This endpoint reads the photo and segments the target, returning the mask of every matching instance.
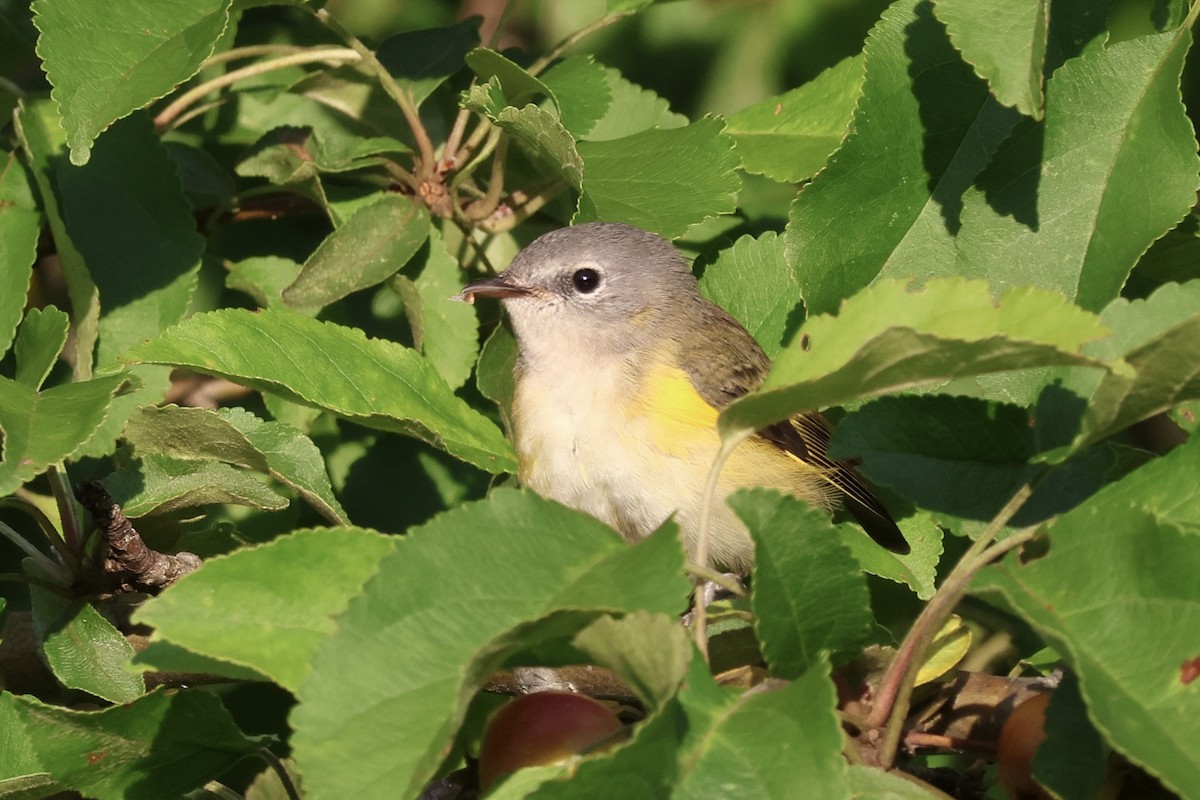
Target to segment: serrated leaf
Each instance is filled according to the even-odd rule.
[[[470,18],[451,26],[404,32],[392,36],[383,41],[378,49],[377,56],[386,69],[411,96],[415,105],[419,106],[443,82],[463,68],[463,58],[479,41],[479,18]]]
[[[716,118],[705,118],[682,128],[667,130],[649,130],[611,141],[584,141],[577,145],[584,164],[583,197],[573,223],[598,220],[627,223],[657,233],[669,239],[682,235],[688,227],[709,217],[731,212],[736,206],[736,196],[742,185],[737,171],[739,160],[733,149],[732,139],[723,132],[724,123]]]
[[[209,657],[252,668],[294,692],[310,672],[310,661],[320,643],[335,630],[334,619],[375,571],[381,558],[391,551],[396,540],[358,527],[297,531],[269,543],[207,560],[202,566],[141,607],[136,619],[154,628],[152,642],[168,642]]]
[[[754,588],[751,597],[756,633],[773,676],[786,679],[796,678],[826,658],[822,653],[842,654],[866,642],[872,633],[872,621],[867,584],[852,554],[842,543],[827,515],[794,497],[763,489],[738,491],[728,501],[749,530],[755,546]]]
[[[40,587],[30,586],[30,593],[33,624],[41,644],[40,649],[56,678],[66,687],[79,690],[116,704],[132,702],[145,693],[145,685],[141,676],[126,670],[126,666],[134,651],[124,636],[89,603],[78,599],[68,599]]]
[[[589,656],[594,664],[610,669],[636,692],[650,710],[656,709],[675,693],[688,670],[694,653],[694,646],[676,616],[637,611],[619,619],[609,616],[601,617],[577,634],[572,644]]]
[[[1135,263],[1152,242],[1173,227],[1193,206],[1200,179],[1195,137],[1179,97],[1180,73],[1191,39],[1187,30],[1141,37],[1091,51],[1064,64],[1048,81],[1045,126],[1027,121],[1001,150],[977,184],[963,196],[962,229],[957,239],[959,272],[970,277],[986,277],[997,286],[1034,283],[1061,291],[1084,308],[1097,311],[1118,295]]]
[[[791,207],[785,238],[788,262],[794,265],[809,314],[833,312],[840,302],[877,278],[926,278],[955,274],[954,234],[959,228],[960,197],[1020,116],[989,99],[985,83],[974,76],[953,48],[927,0],[907,0],[890,6],[870,33],[864,46],[865,68],[862,95],[856,107],[850,133],[822,171],[802,190]]]
[[[0,695],[17,709],[37,756],[57,781],[96,800],[127,800],[131,798],[176,797],[206,783],[264,745],[260,738],[248,738],[241,732],[217,695],[201,690],[186,690],[151,693],[133,702],[94,712],[82,712],[43,704],[29,696]]]
[[[581,54],[569,57],[557,63],[540,76],[543,83],[552,92],[558,103],[561,122],[576,140],[586,137],[608,110],[612,101],[612,92],[603,66],[597,63],[591,54]]]
[[[957,279],[930,280],[921,291],[909,291],[902,281],[881,281],[844,303],[838,316],[810,316],[790,344],[778,355],[760,391],[732,403],[720,416],[721,430],[756,429],[799,412],[963,376],[1057,364],[1104,365],[1080,353],[1083,344],[1108,333],[1096,317],[1066,302],[1061,295],[1031,287],[1010,290],[995,304],[985,282]]]
[[[552,101],[557,111],[558,102],[552,91],[539,79],[528,73],[525,69],[497,51],[482,47],[478,47],[466,55],[465,60],[468,67],[486,84],[492,77],[498,81],[507,105],[519,107],[528,104],[536,97],[547,97]]]
[[[850,794],[846,782],[847,765],[841,755],[843,736],[835,711],[837,699],[826,659],[822,658],[796,680],[775,691],[743,693],[710,717],[695,733],[683,767],[683,775],[671,797],[692,800],[726,798],[733,786],[739,798],[769,800],[795,797],[797,787],[803,787],[805,795],[830,800],[848,800]]]
[[[368,339],[359,331],[313,320],[289,312],[266,310],[252,313],[233,309],[197,315],[136,350],[131,356],[139,361],[172,364],[223,376],[309,405],[324,408],[368,426],[417,436],[491,473],[516,471],[513,450],[495,425],[454,395],[432,366],[411,349],[395,343]]]
[[[284,257],[274,256],[261,256],[248,258],[231,265],[225,282],[227,287],[244,292],[252,297],[260,306],[268,308],[286,307],[282,297],[283,290],[295,281],[301,270],[301,264]]]
[[[212,411],[202,408],[142,407],[131,417],[124,430],[124,437],[139,456],[158,454],[185,460],[218,460],[270,475],[291,488],[333,524],[347,524],[345,513],[334,496],[321,454],[307,436],[283,422],[265,422],[244,409],[229,408]]]
[[[3,460],[0,464],[0,496],[8,495],[51,465],[63,460],[89,439],[103,420],[116,392],[126,381],[127,375],[117,374],[82,382],[63,384],[39,393],[24,385],[0,376],[0,430],[4,431]]]
[[[54,306],[47,306],[41,309],[31,308],[26,314],[13,348],[16,365],[15,377],[16,381],[36,391],[40,389],[67,341],[69,325],[68,315]]]
[[[288,499],[273,491],[252,475],[221,462],[186,461],[161,455],[148,455],[110,474],[102,483],[129,517],[135,518],[209,504],[234,504],[269,510],[281,510],[288,506]]]
[[[686,126],[690,123],[686,116],[671,111],[668,101],[651,91],[626,80],[617,69],[605,68],[605,78],[612,98],[607,111],[585,136],[590,141],[596,142],[623,138],[650,129],[672,129]]]
[[[227,24],[231,0],[132,0],[122,6],[121,14],[97,17],[94,5],[86,0],[40,0],[34,3],[35,23],[41,33],[37,50],[53,88],[52,95],[61,111],[73,165],[87,164],[93,140],[113,122],[163,96],[194,75],[212,50]]]
[[[586,612],[646,611],[674,614],[689,587],[682,575],[683,553],[673,528],[667,528],[631,547],[598,521],[523,491],[495,490],[487,500],[459,507],[408,533],[337,622],[337,632],[320,645],[309,676],[296,694],[300,702],[291,715],[295,759],[313,797],[391,798],[416,795],[441,760],[474,690],[518,641],[504,641],[506,632],[559,611],[576,611],[577,625],[589,621]],[[344,691],[347,680],[360,688],[351,697]]]
[[[837,526],[844,542],[863,571],[910,587],[919,599],[928,600],[934,595],[936,587],[937,567],[943,553],[943,531],[929,513],[919,512],[896,522],[911,549],[908,554],[901,556],[878,546],[859,526],[846,523]]]
[[[516,340],[510,329],[504,326],[497,326],[482,347],[476,370],[476,384],[480,392],[499,407],[502,415],[506,420],[510,418],[515,387],[514,370],[517,362],[518,350]]]
[[[323,307],[355,291],[377,285],[393,274],[412,258],[428,238],[430,228],[428,211],[421,205],[401,195],[387,195],[358,211],[326,238],[305,262],[296,280],[283,291],[283,299],[288,305],[301,308]]]
[[[23,166],[14,153],[0,152],[0,354],[7,352],[25,308],[41,226],[41,219]]]
[[[784,257],[783,241],[773,232],[766,232],[756,238],[747,235],[738,239],[733,246],[720,252],[714,262],[706,266],[699,282],[699,289],[703,295],[726,310],[752,334],[769,357],[774,357],[803,319],[803,305],[795,276]]]
[[[863,59],[857,56],[845,59],[798,88],[755,104],[729,116],[727,131],[735,141],[746,172],[765,175],[777,181],[800,182],[816,174],[842,142],[861,91],[863,79]]]
[[[479,324],[476,306],[451,299],[462,289],[464,281],[458,264],[447,251],[441,233],[431,228],[425,259],[415,280],[402,275],[393,279],[392,287],[401,297],[412,332],[414,345],[435,367],[452,389],[457,389],[467,382],[478,354]]]
[[[1086,503],[1059,518],[1048,528],[1049,552],[1025,563],[1012,556],[978,574],[972,587],[976,592],[1001,592],[1011,606],[1055,647],[1076,674],[1093,721],[1111,744],[1184,797],[1200,793],[1200,754],[1193,745],[1200,733],[1200,696],[1183,683],[1179,666],[1198,657],[1197,645],[1191,632],[1200,628],[1200,586],[1194,578],[1200,566],[1200,498],[1193,478],[1200,468],[1200,445],[1194,439],[1100,491]]]
[[[961,0],[935,0],[934,9],[937,18],[945,24],[950,39],[979,75],[988,81],[992,93],[1001,104],[1015,108],[1023,114],[1040,120],[1043,115],[1043,96],[1042,77],[1046,52],[1050,5],[1049,0],[1024,0],[986,7]]]
[[[78,250],[99,293],[100,315],[96,366],[111,369],[130,346],[142,342],[183,318],[195,288],[204,246],[174,165],[145,115],[138,114],[115,125],[96,145],[88,164],[82,168],[60,164],[57,173],[58,198],[72,245]]]
[[[484,110],[496,124],[511,134],[539,165],[564,179],[572,188],[579,190],[582,181],[584,165],[572,136],[551,113],[530,103],[522,108],[508,106],[495,111],[490,104]]]

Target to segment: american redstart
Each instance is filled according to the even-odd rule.
[[[761,386],[770,362],[754,338],[724,310],[702,297],[686,260],[663,238],[624,224],[590,223],[546,233],[523,250],[500,276],[470,283],[459,297],[499,297],[508,313],[519,345],[511,419],[521,482],[542,495],[600,518],[631,540],[644,538],[674,514],[690,553],[694,555],[706,481],[721,444],[716,421],[721,408]],[[908,552],[908,545],[892,518],[851,464],[826,456],[831,430],[823,415],[811,411],[769,426],[736,447],[722,469],[710,518],[709,565],[745,574],[753,561],[753,545],[744,525],[724,502],[725,495],[741,487],[762,486],[787,491],[829,512],[843,505],[878,543],[896,552]]]

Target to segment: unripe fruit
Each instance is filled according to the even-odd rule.
[[[619,741],[624,727],[613,711],[600,702],[584,695],[561,691],[545,691],[517,697],[500,708],[489,719],[484,733],[478,765],[481,789],[486,792],[501,775],[529,766],[554,764],[594,747],[599,750],[607,749]]]
[[[1045,710],[1050,700],[1050,692],[1035,695],[1016,706],[1002,727],[999,739],[996,763],[1000,781],[1008,796],[1014,800],[1048,800],[1052,796],[1032,778],[1032,762],[1038,748],[1045,738]]]

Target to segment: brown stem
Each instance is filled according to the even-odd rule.
[[[102,484],[96,481],[85,481],[76,486],[76,496],[100,529],[107,547],[102,566],[103,572],[117,580],[121,591],[135,591],[156,594],[202,564],[200,557],[188,552],[167,555],[149,548],[120,508],[114,501]]]

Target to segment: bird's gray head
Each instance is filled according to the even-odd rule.
[[[583,347],[585,353],[618,353],[644,347],[647,341],[664,336],[663,323],[698,299],[696,281],[687,264],[670,243],[656,235],[627,225],[611,223],[590,223],[557,230],[541,236],[520,253],[501,276],[471,283],[460,296],[470,301],[477,296],[501,298],[508,312],[524,353],[547,346],[557,349]]]

